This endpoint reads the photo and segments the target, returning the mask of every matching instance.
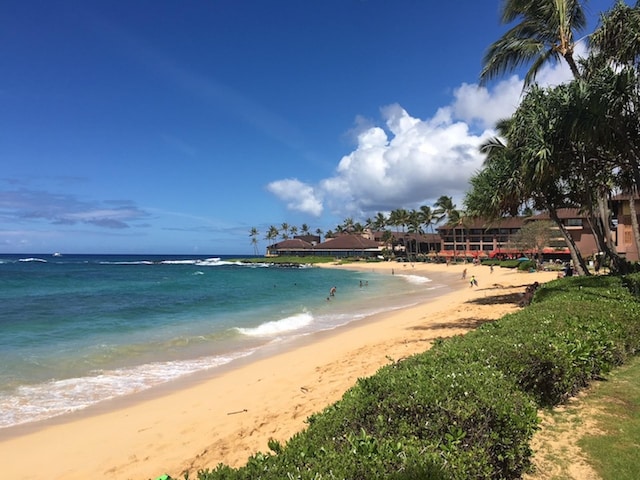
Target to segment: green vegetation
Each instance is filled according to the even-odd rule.
[[[513,116],[497,123],[499,135],[485,143],[480,150],[486,154],[484,169],[473,176],[464,203],[468,215],[498,220],[504,215],[514,215],[525,206],[548,212],[568,247],[578,275],[589,275],[586,263],[567,227],[557,213],[564,208],[578,208],[587,216],[592,227],[597,251],[603,252],[613,272],[628,273],[630,266],[614,245],[610,222],[609,197],[621,193],[628,194],[631,229],[636,247],[640,252],[640,233],[635,209],[640,187],[640,144],[638,132],[640,104],[640,3],[633,7],[619,0],[601,18],[597,29],[589,35],[589,57],[581,61],[574,57],[575,39],[581,38],[586,24],[582,0],[505,0],[501,6],[502,22],[510,27],[503,36],[491,45],[484,60],[482,79],[488,81],[526,64],[531,67],[526,76],[522,101]],[[552,87],[542,87],[534,83],[536,74],[544,64],[554,60],[567,62],[575,80]]]
[[[638,463],[638,453],[640,434],[640,358],[635,358],[628,367],[621,368],[612,373],[610,381],[602,382],[597,388],[592,391],[586,402],[589,409],[594,408],[601,412],[595,416],[597,429],[605,433],[583,437],[578,443],[588,457],[590,462],[602,479],[633,480],[640,478],[640,463]]]
[[[268,479],[367,479],[372,478],[417,479],[518,478],[530,468],[531,455],[530,440],[538,427],[537,408],[558,404],[640,351],[640,303],[627,287],[640,283],[640,276],[635,274],[626,278],[602,276],[559,279],[539,287],[531,306],[462,336],[436,342],[432,349],[382,368],[372,377],[360,379],[339,401],[308,419],[308,427],[283,445],[273,440],[269,442],[270,453],[259,453],[249,458],[246,466],[236,469],[223,465],[197,474],[200,480],[263,478]]]

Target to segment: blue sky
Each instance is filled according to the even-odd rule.
[[[469,178],[483,163],[476,146],[493,133],[494,121],[514,112],[522,87],[521,75],[507,76],[481,89],[477,84],[483,53],[505,31],[498,21],[499,0],[445,2],[406,0],[141,1],[5,1],[0,6],[0,253],[127,253],[252,254],[249,229],[258,228],[261,254],[267,243],[264,237],[269,225],[307,225],[327,231],[349,217],[361,222],[379,212],[430,205],[441,195],[451,195],[460,207]],[[564,66],[547,67],[539,78],[542,83],[557,83],[570,77]],[[613,2],[602,0],[587,3],[593,18]]]

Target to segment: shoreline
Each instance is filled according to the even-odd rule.
[[[496,319],[519,307],[503,300],[510,295],[515,301],[529,283],[550,281],[557,275],[553,272],[522,273],[498,268],[492,273],[484,266],[465,265],[385,263],[326,265],[321,267],[384,273],[408,274],[451,273],[460,278],[464,268],[479,279],[479,287],[470,288],[461,278],[461,287],[417,305],[376,315],[364,320],[293,342],[278,352],[267,352],[257,357],[248,357],[230,366],[144,392],[31,426],[17,426],[0,433],[0,450],[5,474],[12,478],[80,479],[98,475],[110,479],[134,479],[155,478],[164,473],[179,479],[186,470],[194,477],[199,469],[213,468],[220,462],[233,466],[243,465],[249,456],[259,451],[266,451],[269,437],[284,442],[305,426],[305,419],[339,399],[359,378],[372,375],[382,366],[427,349],[435,338],[461,334],[488,320]],[[488,296],[500,297],[499,301],[473,301]]]

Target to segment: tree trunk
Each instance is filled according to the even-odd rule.
[[[628,266],[626,261],[618,255],[616,247],[613,241],[609,224],[609,210],[603,195],[598,194],[598,207],[597,228],[594,229],[594,233],[598,234],[600,238],[601,247],[606,256],[609,257],[612,263],[612,269],[614,273],[623,274],[627,272]]]
[[[581,75],[578,68],[574,58],[573,56],[573,52],[568,52],[564,54],[564,57],[566,61],[569,66],[574,78],[574,79],[579,80],[581,77]]]
[[[564,225],[558,216],[556,209],[548,207],[550,218],[555,222],[567,244],[577,275],[590,275],[589,271],[582,256],[581,255],[573,239]]]

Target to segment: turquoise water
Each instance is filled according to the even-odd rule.
[[[192,256],[0,255],[0,428],[41,420],[84,408],[107,399],[130,394],[201,371],[215,368],[254,354],[267,346],[273,347],[297,337],[335,328],[380,312],[409,305],[447,291],[446,281],[412,275],[389,275],[321,268],[287,268],[265,265],[249,265],[230,261],[224,257],[200,257]],[[337,288],[336,295],[327,300],[332,286]]]

